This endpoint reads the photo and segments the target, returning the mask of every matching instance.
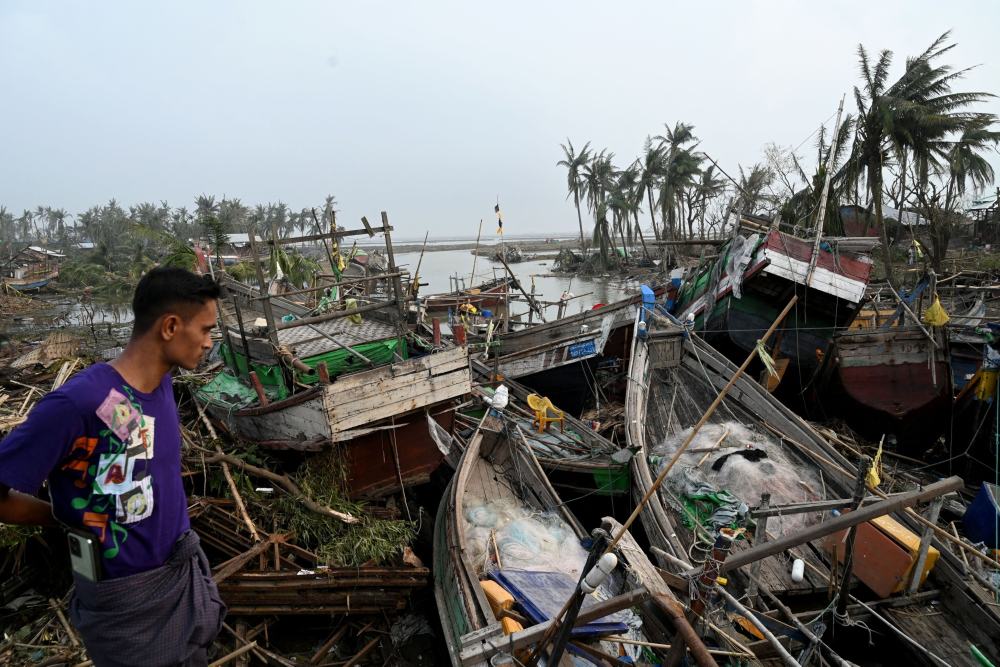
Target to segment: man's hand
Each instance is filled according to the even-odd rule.
[[[0,523],[20,525],[28,525],[51,526],[56,524],[50,504],[35,497],[12,490],[0,484]]]

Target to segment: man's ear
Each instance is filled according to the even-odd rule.
[[[160,333],[163,340],[170,341],[177,333],[182,326],[181,318],[175,314],[168,313],[161,318],[160,325]]]

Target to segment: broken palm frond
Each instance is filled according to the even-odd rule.
[[[765,367],[766,371],[771,377],[776,378],[779,376],[775,366],[775,361],[766,348],[764,341],[758,338],[755,345],[755,348],[758,356]]]

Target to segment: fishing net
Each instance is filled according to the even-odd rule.
[[[701,428],[668,475],[669,496],[673,496],[673,506],[683,514],[689,527],[695,521],[709,529],[745,525],[747,505],[756,506],[763,492],[771,493],[771,506],[815,500],[823,497],[823,484],[815,469],[798,459],[783,442],[761,426],[756,418],[748,414],[734,401],[728,399],[710,421]],[[658,386],[657,403],[671,406],[663,419],[665,435],[650,453],[650,463],[656,475],[691,434],[692,427],[715,397],[715,389],[691,370],[675,370]],[[774,517],[769,520],[768,531],[775,536],[798,530],[817,521],[820,515],[808,513]]]
[[[587,552],[569,525],[553,512],[535,512],[508,500],[498,500],[487,503],[478,502],[467,506],[464,513],[468,552],[477,570],[482,573],[494,567],[562,572],[576,579],[580,575],[587,558]]]

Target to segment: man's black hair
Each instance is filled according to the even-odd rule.
[[[157,267],[148,272],[139,282],[134,293],[132,307],[134,316],[133,337],[146,333],[162,315],[173,312],[187,318],[193,306],[203,305],[210,300],[218,299],[220,295],[220,287],[209,275],[200,276],[182,268],[166,267]]]

